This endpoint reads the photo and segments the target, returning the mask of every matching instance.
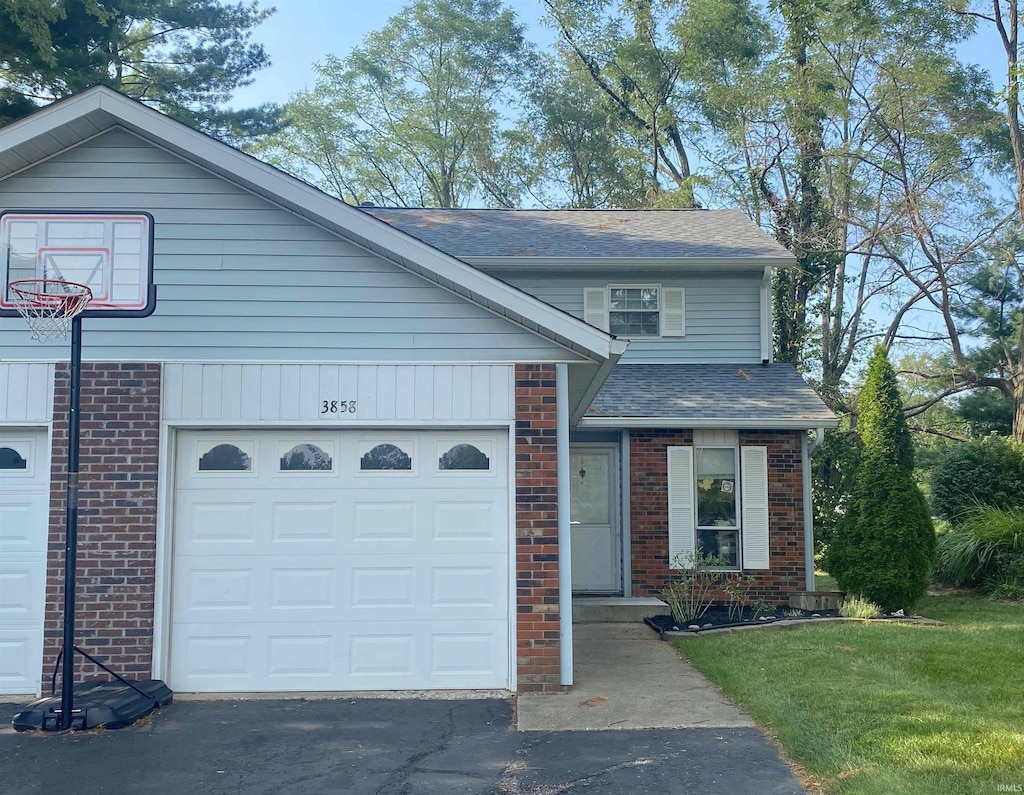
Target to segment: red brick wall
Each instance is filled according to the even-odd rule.
[[[80,480],[78,540],[76,644],[120,674],[138,678],[148,678],[152,665],[157,488],[160,405],[160,366],[156,364],[82,364]],[[44,641],[44,692],[49,693],[49,678],[62,643],[63,575],[64,564],[69,371],[66,363],[58,366],[56,372],[49,539],[47,561],[47,596]],[[78,679],[104,673],[79,656],[75,662]]]
[[[556,390],[554,365],[517,365],[515,396],[516,422],[516,496],[517,659],[519,692],[560,690],[560,652],[558,578],[556,425]]]
[[[804,590],[804,552],[801,447],[801,433],[793,431],[739,431],[740,445],[767,446],[769,474],[770,570],[749,572],[757,578],[749,598],[785,604],[790,593]],[[631,547],[633,594],[639,596],[658,596],[661,590],[676,574],[668,566],[667,446],[692,445],[692,432],[688,430],[635,430],[630,433]]]

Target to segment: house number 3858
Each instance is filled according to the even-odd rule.
[[[357,405],[355,400],[330,401],[325,400],[321,402],[321,414],[342,414],[347,413],[349,414],[356,413]]]

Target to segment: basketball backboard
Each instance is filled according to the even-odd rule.
[[[147,213],[5,211],[0,214],[0,261],[2,265],[3,289],[0,293],[0,316],[18,316],[14,299],[7,287],[12,282],[24,279],[51,279],[79,283],[91,288],[94,297],[83,313],[83,317],[101,317],[148,316],[155,310],[156,291],[153,282],[153,218]]]

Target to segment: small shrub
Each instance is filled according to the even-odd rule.
[[[1024,555],[1017,555],[996,575],[985,582],[985,590],[993,599],[1002,600],[1024,600]]]
[[[707,611],[713,602],[713,593],[720,585],[729,572],[723,572],[718,568],[729,564],[724,559],[704,553],[699,546],[693,551],[677,558],[676,562],[680,564],[679,579],[665,587],[660,594],[667,604],[674,621],[681,625],[699,620]]]
[[[881,609],[878,605],[865,598],[857,596],[851,596],[842,602],[839,607],[840,615],[848,618],[871,619],[880,615]]]
[[[737,621],[741,619],[745,608],[749,603],[749,592],[754,583],[755,579],[753,575],[744,575],[738,572],[730,573],[723,588],[728,597],[727,609],[729,621]]]
[[[989,582],[1005,581],[1004,572],[1024,558],[1024,509],[1002,509],[994,507],[980,507],[966,514],[962,522],[939,538],[934,575],[940,582],[961,586],[974,586]]]
[[[977,507],[986,506],[1004,509],[1024,507],[1024,449],[1004,437],[991,436],[954,445],[946,450],[933,470],[930,484],[932,507],[934,514],[957,523],[965,520]]]
[[[751,604],[754,619],[757,619],[763,616],[774,615],[776,614],[776,607],[772,604],[763,600],[757,600]]]

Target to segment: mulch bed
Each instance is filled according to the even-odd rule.
[[[730,617],[726,606],[713,605],[700,619],[682,624],[675,621],[671,615],[659,615],[644,619],[646,623],[660,633],[668,631],[697,631],[709,629],[765,624],[784,619],[834,618],[839,616],[838,610],[829,610],[809,611],[778,607],[772,612],[766,612],[762,609],[756,616],[752,608],[747,607],[739,617]]]

